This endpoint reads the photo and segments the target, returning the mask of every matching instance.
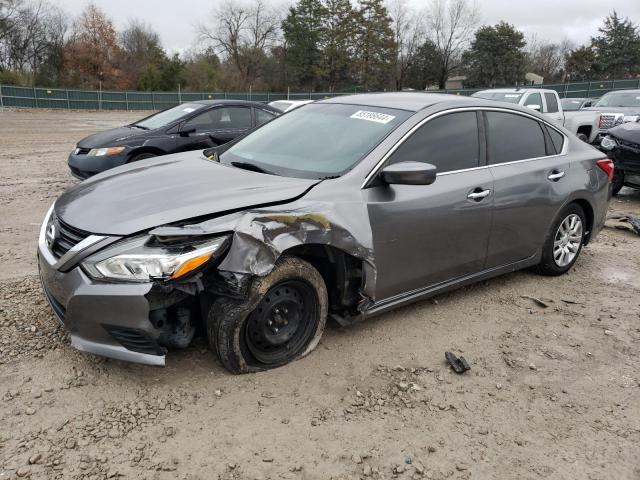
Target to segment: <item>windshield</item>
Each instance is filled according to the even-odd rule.
[[[522,93],[498,92],[477,92],[473,94],[472,93],[472,97],[480,98],[498,101],[510,103],[517,104],[523,95]]]
[[[136,122],[132,125],[151,130],[166,126],[187,115],[195,111],[204,107],[206,105],[195,103],[186,103],[164,110]]]
[[[245,167],[253,166],[260,170],[278,175],[307,178],[322,178],[338,176],[350,169],[368,153],[392,131],[410,116],[412,112],[378,107],[335,104],[308,104],[273,120],[241,140],[220,156],[221,163]]]
[[[636,92],[616,93],[607,93],[593,106],[597,107],[640,107],[640,90]]]
[[[562,108],[567,111],[578,110],[579,110],[583,102],[583,100],[579,99],[562,99],[561,102]]]

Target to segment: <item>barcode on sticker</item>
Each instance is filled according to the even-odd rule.
[[[383,124],[387,124],[395,118],[395,116],[377,112],[367,111],[360,110],[352,114],[350,118],[360,119],[374,122]]]

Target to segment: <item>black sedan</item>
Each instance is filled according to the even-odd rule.
[[[186,103],[161,111],[134,123],[94,134],[81,140],[69,156],[68,163],[72,174],[80,179],[84,179],[113,167],[140,160],[172,153],[204,149],[224,144],[249,130],[270,120],[281,112],[270,106],[255,102],[227,100],[204,100]]]

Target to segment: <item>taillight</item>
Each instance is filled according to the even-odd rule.
[[[610,159],[606,158],[597,161],[596,163],[599,168],[607,175],[609,183],[611,183],[613,178],[615,169],[613,161]]]

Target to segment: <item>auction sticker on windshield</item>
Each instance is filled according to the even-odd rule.
[[[353,114],[349,117],[352,118],[370,121],[378,123],[386,124],[393,120],[395,116],[377,112],[359,110]]]

